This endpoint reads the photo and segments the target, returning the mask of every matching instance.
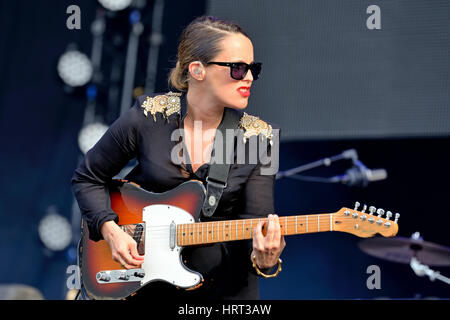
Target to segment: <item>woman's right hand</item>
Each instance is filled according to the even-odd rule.
[[[108,244],[111,250],[112,254],[112,259],[120,264],[127,269],[140,268],[141,264],[143,263],[144,257],[138,253],[136,241],[128,234],[121,229],[114,221],[106,221],[102,226],[100,230],[105,240]]]

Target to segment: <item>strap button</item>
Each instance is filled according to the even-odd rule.
[[[208,202],[210,206],[214,206],[216,202],[216,197],[212,195],[211,195],[208,200]]]

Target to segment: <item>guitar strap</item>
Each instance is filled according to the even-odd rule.
[[[234,157],[234,140],[236,129],[238,128],[240,118],[239,114],[236,110],[229,108],[225,108],[223,118],[217,129],[221,134],[221,140],[216,133],[216,136],[214,142],[211,163],[206,181],[207,182],[206,191],[206,197],[202,209],[203,215],[207,217],[211,217],[216,209],[223,192],[227,185],[227,181],[230,167]],[[233,139],[229,138],[226,133],[227,129],[233,129]]]

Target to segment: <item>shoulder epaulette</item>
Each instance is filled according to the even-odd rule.
[[[244,129],[244,135],[243,140],[245,144],[247,139],[254,135],[258,136],[261,135],[261,140],[264,137],[270,140],[270,144],[273,145],[272,139],[273,135],[272,130],[272,126],[258,117],[250,115],[244,112],[243,116],[241,118],[239,123],[240,127]]]
[[[145,101],[140,106],[144,109],[144,114],[147,118],[149,112],[153,117],[156,122],[156,113],[160,112],[164,117],[168,118],[171,114],[180,112],[180,99],[181,93],[170,92],[163,95],[158,95],[153,97],[147,96]]]

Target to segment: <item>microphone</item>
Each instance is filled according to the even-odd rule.
[[[353,162],[354,164],[357,160],[358,162],[358,155],[356,150],[354,149],[350,149],[343,151],[341,154],[344,159],[351,159]]]
[[[355,186],[366,187],[369,182],[381,181],[387,178],[387,172],[384,168],[373,169],[369,169],[360,161],[356,159],[352,168],[348,169],[345,174],[341,175],[335,176],[331,178],[333,182],[340,182],[347,185],[351,186]]]

